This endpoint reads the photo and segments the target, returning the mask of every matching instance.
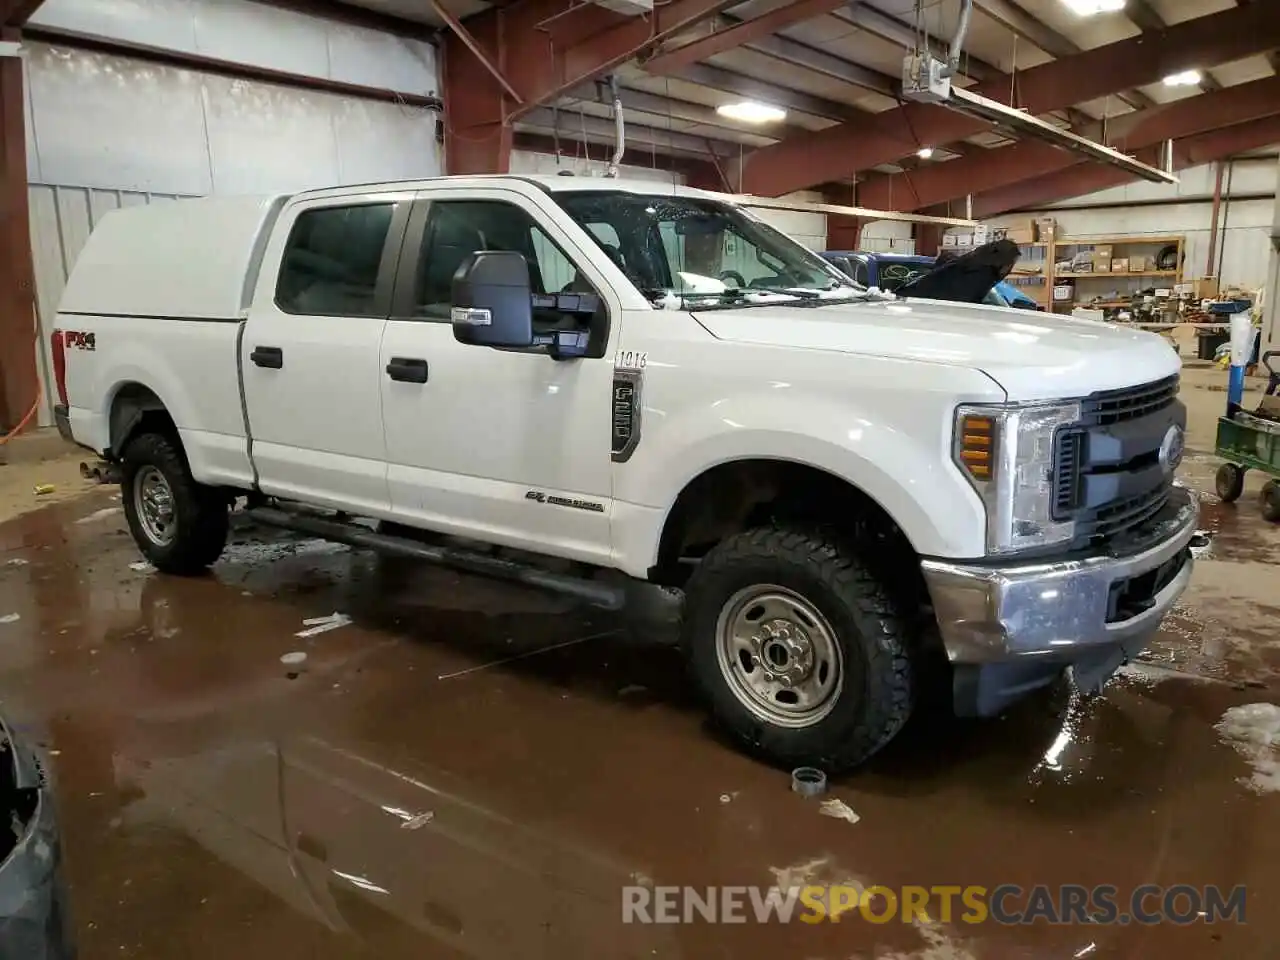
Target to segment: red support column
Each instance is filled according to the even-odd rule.
[[[506,96],[501,86],[455,32],[444,34],[441,47],[445,134],[445,174],[502,173],[509,171],[512,129],[505,121]],[[497,53],[496,62],[502,64],[502,18],[494,16],[474,19],[471,33],[488,51]]]
[[[915,251],[917,255],[936,257],[941,247],[941,238],[943,229],[940,225],[932,224],[917,224],[915,228]]]
[[[0,57],[0,425],[7,432],[21,420],[37,399],[38,387],[35,353],[35,287],[29,221],[24,102],[23,65],[18,57]],[[5,41],[17,41],[21,37],[17,30],[3,29],[0,36]]]
[[[861,232],[863,224],[860,218],[844,216],[837,214],[827,214],[827,250],[859,250]]]

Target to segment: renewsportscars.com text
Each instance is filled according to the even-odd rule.
[[[846,920],[871,922],[996,924],[1143,924],[1245,923],[1247,888],[1145,885],[1122,891],[1118,886],[1042,885],[1026,888],[1011,884],[993,887],[949,885],[891,887],[844,885],[812,886],[787,888],[750,886],[692,887],[670,886],[630,886],[622,888],[622,918],[624,923],[665,924],[696,923],[816,923]]]

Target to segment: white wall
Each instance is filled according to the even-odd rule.
[[[221,76],[63,46],[26,42],[27,144],[32,236],[41,329],[47,331],[69,271],[96,221],[115,206],[201,195],[288,192],[319,186],[438,175],[442,171],[433,113],[423,108]],[[204,55],[287,72],[429,96],[439,89],[434,48],[427,44],[330,23],[243,0],[47,0],[32,23],[85,35]],[[42,331],[40,361],[48,401],[47,337]]]
[[[912,233],[912,224],[907,222],[893,221],[875,221],[863,225],[860,241],[860,249],[870,251],[911,255],[915,253],[915,243]]]
[[[1110,236],[1185,235],[1184,280],[1203,275],[1206,269],[1216,167],[1207,165],[1181,171],[1179,185],[1167,186],[1141,182],[1066,200],[1043,211],[993,218],[990,222],[998,226],[1033,216],[1052,215],[1057,219],[1061,238],[1082,239]],[[1216,271],[1223,284],[1252,289],[1265,285],[1271,246],[1270,239],[1275,200],[1227,200],[1219,222],[1221,257]],[[1231,177],[1231,195],[1237,197],[1264,194],[1274,198],[1277,190],[1277,163],[1271,158],[1236,160]],[[1086,209],[1099,204],[1141,204],[1173,198],[1185,199],[1184,203]]]

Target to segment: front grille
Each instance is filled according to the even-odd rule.
[[[1108,540],[1118,535],[1138,527],[1152,518],[1167,504],[1172,486],[1167,483],[1154,489],[1133,497],[1115,501],[1091,513],[1091,517],[1083,520],[1078,529],[1078,535],[1093,540]]]
[[[1059,432],[1056,442],[1053,476],[1053,516],[1059,520],[1076,519],[1080,541],[1105,541],[1145,524],[1167,504],[1171,488],[1171,478],[1164,477],[1157,486],[1135,492],[1139,474],[1152,468],[1162,438],[1175,412],[1166,410],[1176,404],[1180,378],[1175,375],[1154,382],[1126,389],[1098,392],[1082,401],[1081,423]],[[1089,489],[1097,484],[1096,478],[1109,474],[1125,475],[1121,488],[1128,488],[1120,498],[1105,503],[1089,502]],[[1107,458],[1101,451],[1114,450],[1117,435],[1129,438],[1123,462]]]
[[[1179,376],[1175,374],[1164,379],[1140,386],[1096,393],[1082,401],[1082,421],[1085,426],[1107,426],[1142,418],[1164,409],[1175,402],[1179,387]]]
[[[1054,471],[1054,515],[1060,517],[1068,514],[1077,507],[1084,438],[1084,433],[1074,430],[1062,432],[1058,437]]]

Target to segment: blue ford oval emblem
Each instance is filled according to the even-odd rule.
[[[1170,426],[1161,443],[1158,453],[1158,460],[1163,470],[1169,474],[1173,473],[1180,464],[1183,457],[1185,441],[1183,428],[1175,424]]]

